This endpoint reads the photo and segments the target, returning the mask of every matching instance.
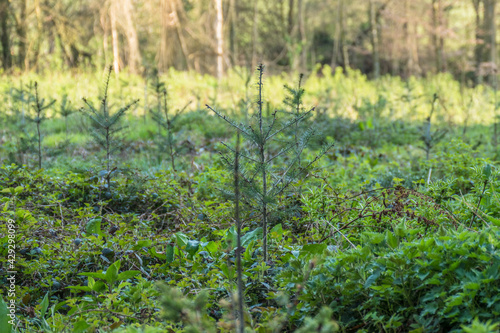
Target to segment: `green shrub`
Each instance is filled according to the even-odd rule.
[[[295,318],[300,319],[305,315],[314,313],[324,306],[329,306],[342,327],[347,330],[356,327],[366,332],[394,330],[407,331],[422,329],[426,332],[459,332],[462,325],[470,325],[475,318],[484,321],[500,322],[500,251],[500,229],[495,228],[477,232],[464,230],[444,232],[442,228],[439,235],[405,241],[406,233],[401,229],[383,234],[372,233],[363,235],[364,245],[337,255],[323,257],[317,268],[313,270],[300,295]],[[291,293],[297,293],[298,285],[303,283],[303,267],[309,265],[308,257],[291,263],[290,268],[280,275],[282,285]]]

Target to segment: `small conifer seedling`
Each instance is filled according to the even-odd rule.
[[[76,110],[72,107],[71,103],[68,98],[67,94],[64,94],[62,98],[61,104],[60,107],[60,115],[64,118],[65,126],[65,137],[67,142],[68,140],[68,128],[69,130],[68,121],[68,117],[73,114]]]
[[[111,164],[112,154],[117,151],[120,147],[119,133],[125,128],[119,124],[120,120],[131,107],[139,101],[137,100],[121,108],[113,114],[110,113],[110,110],[108,98],[108,89],[112,68],[110,66],[105,80],[104,93],[101,102],[100,108],[98,111],[85,97],[83,100],[88,108],[81,108],[81,111],[91,120],[92,126],[90,130],[90,134],[94,140],[101,148],[105,150],[106,157],[105,158],[106,169],[104,173],[108,190],[110,189],[110,182],[112,169]]]
[[[36,124],[37,134],[37,144],[38,166],[40,170],[42,167],[42,149],[41,145],[42,141],[42,136],[40,127],[43,120],[45,120],[44,111],[53,105],[57,100],[53,100],[46,104],[45,103],[45,99],[40,99],[38,91],[38,85],[35,81],[35,100],[34,109],[36,113],[35,117],[31,120]]]
[[[160,82],[157,76],[156,82],[153,87],[157,97],[157,109],[151,109],[152,119],[158,124],[158,131],[157,144],[159,149],[158,158],[158,162],[160,163],[162,154],[166,152],[170,161],[172,170],[176,172],[176,166],[175,159],[179,152],[179,148],[177,144],[177,139],[173,132],[175,123],[181,113],[185,111],[191,102],[187,104],[181,109],[174,114],[169,114],[168,93],[164,83]]]
[[[446,133],[446,130],[437,130],[433,132],[431,130],[431,119],[435,109],[435,104],[438,99],[438,95],[434,93],[431,107],[431,111],[429,115],[426,119],[422,131],[421,140],[424,144],[420,148],[425,151],[427,160],[429,159],[432,148],[443,138]]]
[[[298,163],[300,159],[300,154],[308,143],[308,139],[313,131],[309,130],[304,131],[305,135],[298,135],[297,139],[286,143],[285,132],[291,129],[298,123],[310,116],[314,108],[304,112],[293,112],[288,120],[280,121],[277,110],[268,118],[263,115],[263,79],[264,65],[259,65],[257,71],[258,75],[256,111],[250,124],[238,123],[207,105],[210,110],[237,130],[246,141],[246,145],[241,147],[241,151],[238,155],[241,159],[239,166],[239,188],[242,197],[248,202],[253,202],[260,214],[262,220],[263,238],[263,261],[267,262],[268,253],[267,244],[267,232],[269,216],[273,205],[278,197],[284,193],[292,184],[307,174],[307,170],[320,158],[324,155],[331,145],[323,148],[317,156],[311,161],[302,165]],[[228,168],[228,172],[234,173],[235,167],[235,161],[233,156],[235,149],[223,143],[232,153],[227,155],[222,154],[222,159]],[[280,169],[276,163],[277,159],[287,156],[287,160]],[[271,143],[281,146],[276,152],[271,152],[269,148]],[[234,197],[234,192],[228,194]],[[297,96],[296,101],[301,99]]]

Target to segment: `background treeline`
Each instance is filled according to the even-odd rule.
[[[375,77],[387,73],[404,77],[447,71],[463,82],[480,82],[485,78],[492,83],[498,51],[496,46],[498,23],[495,16],[496,0],[272,0],[28,0],[0,0],[0,34],[1,63],[4,71],[14,71],[103,68],[104,64],[113,64],[116,71],[127,69],[133,73],[143,74],[147,68],[189,70],[221,76],[231,66],[255,66],[262,61],[277,71],[305,71],[313,69],[316,64],[356,68]]]

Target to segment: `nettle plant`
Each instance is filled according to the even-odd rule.
[[[267,232],[270,214],[276,206],[277,199],[297,181],[306,177],[308,169],[319,159],[323,156],[332,145],[326,145],[315,157],[312,161],[302,162],[301,157],[305,148],[314,132],[311,128],[301,130],[297,125],[310,116],[314,108],[304,112],[302,105],[303,90],[300,86],[301,78],[297,89],[287,88],[289,96],[284,103],[293,106],[292,112],[282,112],[274,111],[270,117],[263,116],[263,81],[264,65],[259,65],[257,69],[258,76],[256,110],[247,124],[236,122],[208,105],[209,109],[239,132],[243,138],[244,142],[238,155],[240,159],[239,165],[238,186],[232,184],[233,189],[225,194],[234,198],[234,188],[239,188],[243,202],[258,211],[262,222],[263,236],[263,261],[267,262],[268,255]],[[221,153],[222,160],[227,167],[228,172],[235,173],[235,149],[226,144],[222,143],[230,152],[226,154]],[[294,128],[293,140],[287,140],[286,132]],[[279,159],[282,163],[277,163]]]
[[[111,178],[112,174],[117,168],[112,168],[112,154],[119,150],[121,146],[120,133],[123,131],[124,127],[120,125],[120,120],[131,107],[139,101],[137,100],[124,106],[114,113],[110,113],[110,108],[108,98],[108,90],[112,67],[109,67],[105,81],[104,91],[99,111],[87,99],[83,98],[87,108],[81,108],[80,111],[84,113],[90,120],[92,125],[90,129],[90,134],[95,142],[105,151],[105,163],[106,169],[100,172],[100,176],[106,180],[106,186],[109,192],[111,183]]]

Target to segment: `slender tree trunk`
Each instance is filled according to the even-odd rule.
[[[374,78],[377,79],[380,77],[380,64],[379,43],[378,26],[376,16],[375,0],[370,0],[369,8],[370,14],[370,22],[371,34],[372,50],[373,66],[373,70]]]
[[[113,68],[116,74],[118,74],[120,70],[120,63],[119,44],[117,27],[116,22],[116,8],[114,3],[110,6],[109,11],[111,27],[112,42],[113,54]]]
[[[41,143],[42,137],[41,139],[40,122],[38,119],[37,124],[38,144],[38,166],[40,170],[42,167],[42,158]],[[40,117],[40,113],[39,116],[37,117]]]
[[[237,280],[238,302],[238,312],[237,331],[239,333],[244,333],[245,323],[244,318],[243,307],[244,297],[242,275],[242,265],[241,258],[242,254],[241,237],[241,225],[239,205],[240,203],[239,172],[239,164],[240,142],[240,134],[241,133],[237,132],[237,137],[235,158],[234,173],[234,181],[235,203],[235,218],[237,229],[237,247],[235,252],[237,256],[236,260],[237,268]]]
[[[26,66],[25,64],[27,60],[26,57],[27,30],[26,28],[27,6],[27,0],[20,0],[20,15],[18,23],[16,27],[17,33],[19,38],[18,55],[18,65],[22,68],[26,70]]]
[[[496,54],[497,50],[496,45],[496,15],[495,10],[496,4],[496,0],[484,0],[484,26],[485,38],[484,42],[486,46],[484,57],[484,61],[489,61],[490,63],[488,74],[488,82],[494,86],[497,73],[496,72]]]
[[[345,5],[345,1],[343,0],[339,0],[340,4],[340,8],[339,9],[340,13],[341,35],[341,43],[343,59],[344,67],[346,69],[346,73],[347,73],[347,69],[350,68],[350,63],[348,49],[346,37],[346,24]]]
[[[447,70],[447,65],[445,57],[445,40],[443,30],[447,29],[447,20],[445,20],[444,15],[442,4],[442,0],[438,0],[439,8],[439,22],[440,26],[439,41],[439,45],[438,50],[439,48],[438,57],[440,58],[441,70],[443,72]]]
[[[216,45],[217,65],[216,72],[218,80],[222,78],[224,71],[223,61],[224,57],[223,44],[224,43],[223,36],[223,15],[222,0],[215,0],[216,14],[215,28],[216,40]]]
[[[334,36],[334,39],[331,64],[332,69],[336,68],[339,62],[340,56],[340,50],[341,28],[341,6],[342,0],[337,0],[336,17]]]
[[[189,53],[186,41],[185,42],[184,36],[182,32],[182,29],[177,6],[175,1],[173,2],[172,3],[172,14],[174,18],[174,23],[176,32],[181,48],[180,48],[185,61],[186,67],[189,70],[191,70],[191,66],[189,60]]]
[[[481,4],[483,0],[473,0],[473,4],[475,12],[475,48],[474,52],[476,69],[476,84],[482,84],[481,62],[482,64],[482,29],[480,9]]]
[[[252,57],[251,62],[252,70],[256,68],[257,64],[257,53],[258,31],[258,0],[253,0],[254,2],[253,15],[253,20],[252,41]]]
[[[158,56],[158,70],[166,70],[169,64],[168,61],[168,47],[169,43],[168,36],[168,25],[169,11],[169,7],[167,1],[169,0],[160,0],[160,7],[161,27],[159,47]]]
[[[42,39],[43,34],[43,30],[42,11],[40,4],[40,0],[35,0],[34,2],[36,18],[37,26],[37,37],[35,41],[33,41],[34,53],[35,68],[38,70],[38,64],[40,51],[43,38]]]
[[[12,64],[11,58],[10,47],[10,37],[9,33],[8,24],[10,8],[9,1],[7,0],[0,0],[0,22],[1,34],[0,38],[2,49],[2,63],[4,70],[9,70]]]
[[[406,46],[407,59],[406,70],[406,76],[409,77],[415,74],[416,70],[415,69],[415,61],[416,63],[415,56],[415,44],[414,46],[415,41],[413,41],[411,30],[413,21],[411,18],[410,9],[410,0],[404,0],[404,4],[405,22],[403,26]]]
[[[237,65],[238,60],[238,56],[236,40],[236,34],[238,17],[238,13],[236,8],[237,4],[237,0],[230,0],[229,6],[230,6],[229,13],[230,11],[229,34],[229,47],[231,55],[230,57],[232,66]]]
[[[133,19],[132,14],[134,10],[131,0],[120,0],[121,8],[124,20],[123,28],[124,28],[128,44],[128,65],[130,73],[137,73],[141,64],[141,56],[138,39],[137,33],[135,28]]]
[[[298,15],[299,31],[300,45],[301,49],[300,58],[300,68],[302,72],[306,70],[307,64],[307,44],[305,26],[305,0],[298,0]]]
[[[441,51],[440,42],[439,44],[440,38],[438,37],[441,33],[441,26],[440,15],[441,5],[440,0],[432,0],[432,40],[435,53],[435,58],[436,72],[438,73],[442,71],[442,66],[441,57],[442,59]]]
[[[262,193],[262,207],[261,205],[263,236],[263,259],[264,263],[267,263],[268,254],[267,241],[267,222],[268,217],[267,206],[267,175],[265,165],[266,160],[265,159],[265,141],[262,141],[259,146],[259,163],[260,163],[263,188]],[[262,92],[263,84],[262,78],[263,72],[263,68],[261,64],[259,67],[258,96],[258,109],[259,129],[260,137],[264,139],[263,116],[262,112],[263,110]]]

